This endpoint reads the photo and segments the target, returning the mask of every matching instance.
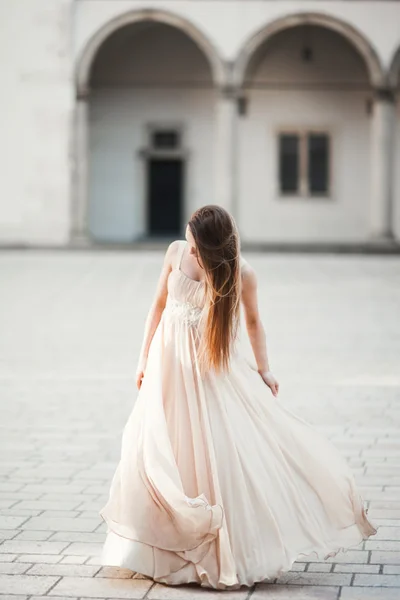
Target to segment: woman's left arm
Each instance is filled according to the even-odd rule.
[[[259,313],[257,295],[257,279],[254,270],[244,261],[242,268],[242,292],[241,299],[243,304],[245,316],[246,326],[252,348],[257,365],[258,372],[264,381],[270,388],[274,396],[277,396],[279,391],[279,384],[270,370],[266,344],[266,337],[264,329]]]

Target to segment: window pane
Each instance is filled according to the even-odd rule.
[[[310,134],[308,137],[308,174],[309,190],[310,194],[324,194],[328,192],[329,188],[329,137],[325,134]]]
[[[298,191],[299,171],[299,136],[291,134],[281,134],[279,141],[279,167],[280,187],[281,193],[295,193]]]
[[[154,148],[159,149],[176,149],[179,145],[180,141],[178,131],[157,131],[153,133],[152,144]]]

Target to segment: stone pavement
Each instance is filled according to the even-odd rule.
[[[97,512],[107,498],[111,478],[118,460],[122,430],[136,397],[134,375],[145,317],[161,264],[161,253],[102,252],[12,251],[0,253],[0,416],[1,440],[0,491],[0,599],[91,598],[168,600],[211,599],[220,593],[195,587],[168,588],[144,579],[133,579],[128,571],[100,567],[98,557],[106,529]],[[279,600],[398,600],[400,596],[400,257],[247,254],[259,275],[260,306],[267,332],[271,365],[281,383],[281,400],[328,435],[352,465],[360,488],[369,504],[369,517],[381,526],[377,534],[359,546],[324,562],[311,557],[296,562],[291,570],[274,582],[223,594],[226,599]]]

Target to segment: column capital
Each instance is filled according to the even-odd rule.
[[[395,101],[395,92],[392,88],[386,87],[380,87],[378,88],[374,88],[373,93],[373,100],[376,102],[381,102],[394,103]]]

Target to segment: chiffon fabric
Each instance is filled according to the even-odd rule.
[[[123,432],[120,460],[112,480],[108,501],[99,513],[108,525],[101,556],[102,565],[125,567],[162,583],[175,585],[193,582],[217,589],[233,588],[275,578],[290,569],[296,559],[313,553],[323,559],[358,544],[378,531],[367,517],[367,510],[350,468],[333,443],[274,396],[258,374],[239,351],[234,351],[229,373],[219,374],[212,370],[202,377],[199,369],[198,352],[205,298],[204,283],[189,278],[180,268],[186,241],[180,241],[177,261],[169,275],[167,304],[152,341],[142,386]]]

